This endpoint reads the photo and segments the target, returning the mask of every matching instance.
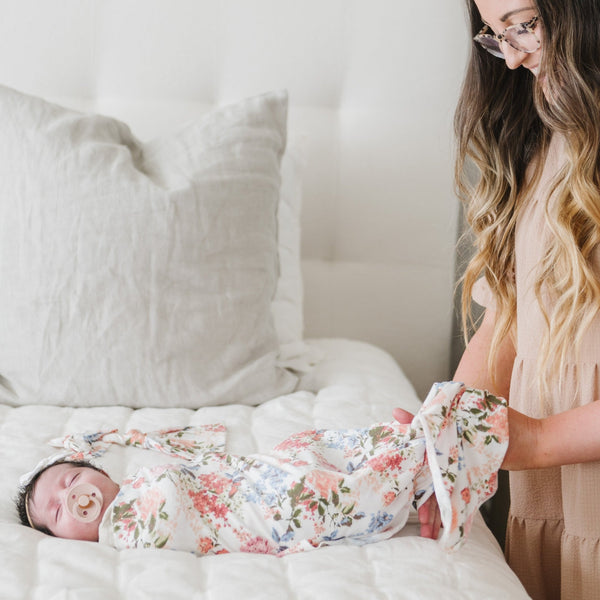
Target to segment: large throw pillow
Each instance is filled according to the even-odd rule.
[[[282,179],[278,209],[278,239],[279,277],[272,305],[275,327],[280,344],[298,347],[298,343],[302,342],[304,325],[303,316],[303,286],[301,268],[301,238],[300,223],[302,199],[302,182],[301,175],[303,163],[301,149],[298,145],[290,147],[289,140],[281,166],[281,175]]]
[[[270,309],[278,277],[277,216],[280,180],[280,162],[286,140],[287,95],[283,92],[263,95],[215,111],[171,135],[142,144],[133,137],[127,125],[107,117],[76,112],[0,86],[0,348],[0,399],[12,404],[167,406],[195,407],[229,403],[255,404],[293,389],[296,378],[278,365],[278,342]]]

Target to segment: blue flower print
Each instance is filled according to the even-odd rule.
[[[392,521],[393,515],[386,512],[379,511],[374,515],[371,518],[367,532],[369,534],[381,531]]]

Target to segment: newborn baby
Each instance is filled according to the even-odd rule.
[[[113,502],[120,488],[103,470],[83,461],[65,461],[52,464],[40,473],[33,485],[24,505],[27,519],[32,527],[47,534],[58,537],[91,541],[98,541],[98,532],[100,523],[108,506]]]

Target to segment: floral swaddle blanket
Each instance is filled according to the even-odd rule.
[[[142,469],[124,481],[114,502],[107,510],[100,528],[100,541],[118,548],[149,547],[182,550],[201,554],[243,551],[280,555],[332,544],[364,544],[391,537],[405,525],[411,504],[418,507],[436,492],[443,525],[440,543],[447,549],[459,548],[480,505],[496,491],[496,476],[508,444],[506,401],[479,390],[466,389],[461,383],[435,384],[412,424],[385,423],[354,430],[315,430],[296,434],[278,445],[269,455],[232,456],[224,452],[225,429],[219,425],[151,433],[131,432],[123,436],[116,432],[64,438],[62,444],[80,453],[102,452],[112,443],[152,448],[187,460],[178,463]]]

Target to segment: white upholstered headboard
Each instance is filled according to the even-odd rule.
[[[432,382],[449,376],[455,243],[458,208],[452,181],[452,117],[463,70],[467,40],[461,1],[416,2],[405,0],[18,0],[0,0],[0,83],[75,107],[106,113],[126,120],[140,139],[163,132],[217,105],[273,89],[288,88],[290,96],[290,143],[304,148],[302,236],[306,337],[344,337],[360,339],[379,345],[396,358],[422,395]]]

